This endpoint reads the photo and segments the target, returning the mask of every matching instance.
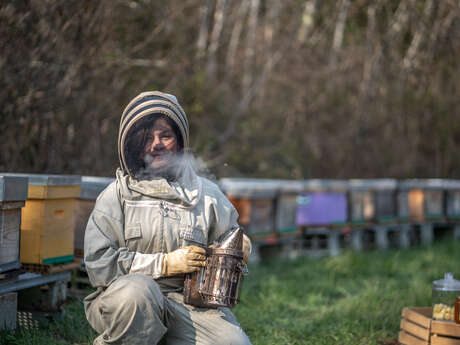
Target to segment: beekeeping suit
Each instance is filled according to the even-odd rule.
[[[116,173],[116,180],[99,195],[87,226],[85,236],[85,261],[90,283],[98,289],[85,299],[85,310],[88,321],[99,334],[93,344],[155,344],[159,342],[171,344],[251,344],[229,308],[210,309],[193,307],[183,303],[183,291],[184,273],[197,269],[203,263],[201,250],[229,230],[236,228],[238,215],[233,206],[214,183],[197,175],[186,154],[189,138],[187,117],[174,96],[158,92],[145,92],[133,99],[124,110],[121,120],[118,141],[120,167]],[[177,152],[165,167],[150,169],[144,155],[139,153],[139,140],[145,143],[146,130],[141,124],[153,124],[149,119],[156,119],[160,116],[173,126],[179,144]],[[246,236],[244,252],[248,254],[250,243]]]

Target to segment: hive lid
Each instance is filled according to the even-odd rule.
[[[349,182],[349,188],[352,190],[375,190],[379,191],[384,190],[396,190],[397,186],[397,181],[394,179],[350,179]]]
[[[460,291],[460,281],[454,279],[452,272],[448,272],[444,274],[444,279],[433,281],[433,287],[435,290],[448,291]]]
[[[446,180],[444,180],[443,185],[444,189],[451,190],[460,190],[460,180],[450,179]]]
[[[334,191],[342,192],[346,192],[348,188],[348,182],[344,180],[321,179],[310,179],[302,181],[305,191],[323,191],[336,192]]]
[[[12,173],[9,173],[4,175],[7,176],[27,177],[29,181],[29,185],[43,185],[58,186],[81,185],[81,176],[75,175],[70,175],[38,174]]]
[[[86,176],[82,176],[81,189],[80,199],[89,200],[96,200],[99,194],[111,183],[115,180],[114,178],[106,177]]]
[[[271,198],[275,196],[280,188],[280,184],[278,180],[262,179],[231,178],[222,178],[219,182],[221,189],[226,193],[228,197],[243,198]]]
[[[21,176],[11,176],[0,174],[0,202],[9,201],[23,201],[27,200],[28,190],[28,178]]]
[[[438,190],[444,188],[446,182],[442,179],[409,179],[407,180],[403,180],[399,181],[398,185],[401,190],[422,189],[436,189]]]
[[[283,193],[300,193],[304,191],[305,187],[302,181],[296,180],[278,180],[278,187],[280,192]]]

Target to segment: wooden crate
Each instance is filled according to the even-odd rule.
[[[423,345],[430,344],[430,335],[431,321],[432,307],[407,307],[402,309],[402,316],[400,324],[400,331],[398,340],[401,344],[408,345]]]
[[[431,324],[431,334],[430,339],[432,345],[460,345],[460,325],[453,322],[433,320]]]
[[[0,273],[13,269],[16,269],[20,267],[20,235],[21,213],[21,208],[25,205],[24,201],[18,202],[0,202]]]
[[[440,321],[431,319],[432,311],[432,307],[408,307],[403,308],[400,326],[401,329],[399,335],[398,340],[401,344],[408,345],[424,345],[428,344],[437,345],[460,345],[460,325],[454,323],[449,321]]]
[[[11,330],[16,329],[17,307],[17,292],[11,292],[0,296],[0,329],[9,329]]]
[[[34,264],[56,264],[74,261],[74,235],[76,198],[80,195],[81,185],[81,177],[58,175],[30,175],[28,193],[28,198],[22,211],[20,254],[21,263]]]

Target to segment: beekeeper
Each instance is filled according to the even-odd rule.
[[[196,174],[187,153],[189,145],[189,128],[186,114],[174,96],[159,92],[145,92],[133,99],[124,110],[121,119],[118,140],[120,167],[116,173],[116,180],[99,195],[87,226],[85,236],[85,262],[90,282],[97,290],[85,298],[85,310],[88,321],[100,335],[94,340],[94,344],[156,344],[160,342],[170,344],[250,344],[249,340],[229,308],[208,309],[191,306],[183,303],[183,292],[184,274],[196,270],[205,265],[205,247],[212,244],[219,236],[237,227],[238,212],[214,183]],[[243,246],[244,260],[249,258],[251,243],[245,235]]]

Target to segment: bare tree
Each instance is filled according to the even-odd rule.
[[[227,76],[231,76],[233,73],[236,57],[237,49],[240,43],[241,34],[244,26],[244,22],[249,8],[249,0],[241,0],[240,6],[239,6],[233,27],[226,57],[226,68]]]
[[[208,79],[215,78],[217,61],[216,63],[216,54],[218,49],[220,45],[220,40],[224,22],[225,14],[225,9],[227,0],[217,0],[216,7],[214,14],[214,19],[213,28],[211,34],[208,52],[207,61],[207,66],[206,68]]]
[[[304,44],[314,25],[314,18],[317,6],[317,0],[306,0],[304,6],[302,17],[301,24],[297,33],[297,39],[300,44]]]
[[[201,18],[201,22],[197,41],[196,46],[197,51],[196,56],[198,60],[205,56],[206,49],[208,38],[209,17],[211,12],[212,0],[206,0],[206,2],[201,3],[199,9],[200,14]]]
[[[418,64],[420,54],[419,53],[421,44],[423,39],[426,35],[428,27],[430,26],[432,14],[434,9],[434,4],[433,0],[426,0],[422,18],[419,21],[414,33],[409,47],[403,60],[402,64],[405,69],[410,69]]]
[[[260,0],[247,0],[250,1],[250,8],[248,24],[248,30],[246,44],[246,49],[245,60],[242,84],[242,91],[244,95],[249,89],[253,79],[254,70],[253,68],[254,64],[254,60],[256,52],[256,40],[257,34],[258,16]]]
[[[331,63],[334,64],[336,63],[338,55],[342,46],[344,36],[345,26],[347,19],[350,2],[349,0],[341,0],[339,4],[338,9],[337,19],[334,32],[332,46],[331,59]]]

